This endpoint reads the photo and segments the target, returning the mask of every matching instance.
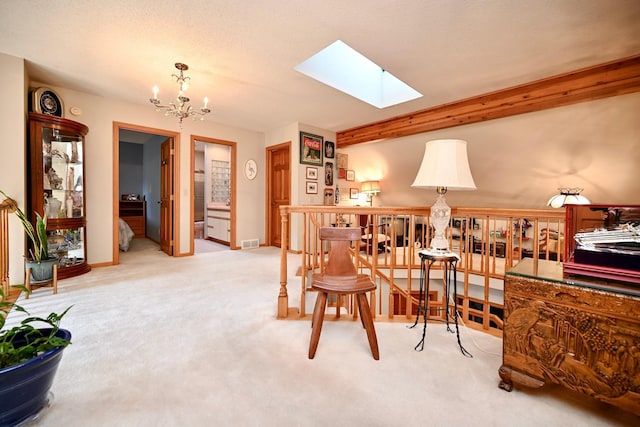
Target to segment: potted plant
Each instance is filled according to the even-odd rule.
[[[60,321],[71,307],[67,308],[62,314],[52,313],[45,318],[29,315],[25,309],[19,305],[7,300],[2,289],[0,289],[0,426],[13,426],[34,418],[49,403],[50,397],[49,391],[65,347],[70,344],[71,332],[59,327]],[[12,309],[28,316],[17,325],[4,330],[6,318]],[[44,324],[47,328],[36,328],[38,323]],[[29,292],[24,287],[19,286],[21,290]]]
[[[46,232],[47,220],[46,214],[43,216],[36,212],[36,223],[34,227],[25,214],[19,208],[15,202],[4,191],[0,190],[0,192],[4,197],[12,202],[15,213],[21,222],[26,234],[31,242],[31,247],[29,250],[30,257],[26,257],[25,262],[25,267],[31,270],[31,279],[36,282],[50,280],[53,276],[53,266],[58,262],[57,258],[50,256],[48,252],[48,240]]]

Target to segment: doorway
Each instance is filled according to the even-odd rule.
[[[236,142],[191,135],[191,194],[195,195],[191,199],[191,253],[200,253],[229,249],[239,249],[236,245],[236,184],[235,180],[236,168]]]
[[[174,243],[179,241],[178,196],[173,189],[178,188],[179,172],[179,151],[172,148],[179,145],[179,133],[129,124],[113,122],[113,131],[113,264],[119,264],[119,219],[122,213],[120,206],[123,198],[129,198],[144,206],[144,217],[138,220],[144,225],[136,229],[136,236],[152,240],[162,248],[168,255],[178,256],[178,249]],[[132,161],[131,152],[138,153],[132,157],[137,159]]]
[[[267,245],[281,247],[281,227],[280,206],[291,204],[291,168],[290,163],[291,141],[269,147],[266,150],[267,172],[266,176],[267,184],[267,205],[266,209],[267,215]]]

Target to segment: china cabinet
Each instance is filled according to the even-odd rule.
[[[50,115],[31,112],[29,116],[29,144],[27,181],[29,197],[28,209],[31,219],[35,224],[35,212],[47,215],[47,229],[49,253],[58,259],[58,278],[63,279],[85,273],[90,270],[86,257],[85,181],[84,152],[85,137],[89,128],[78,122]]]

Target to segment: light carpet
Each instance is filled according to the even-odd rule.
[[[516,389],[511,394],[499,389],[497,371],[501,362],[501,339],[463,327],[462,342],[475,357],[467,358],[460,353],[455,338],[442,324],[429,324],[424,352],[413,351],[421,333],[420,328],[408,329],[406,323],[376,322],[381,360],[373,361],[360,321],[325,322],[315,360],[306,358],[311,330],[309,321],[275,320],[279,280],[279,248],[263,248],[246,251],[222,251],[181,258],[170,258],[152,246],[144,246],[121,255],[120,266],[99,268],[81,276],[60,281],[57,296],[46,288],[36,290],[29,300],[20,300],[33,314],[44,314],[73,306],[62,325],[73,332],[73,344],[66,349],[52,389],[55,396],[52,406],[44,411],[37,425],[50,426],[319,426],[567,426],[638,425],[638,418],[611,406],[550,386],[537,390]],[[289,267],[290,283],[299,283],[295,276],[297,256],[291,256]],[[293,301],[300,290],[291,286],[289,295]],[[9,322],[19,321],[19,316],[12,313]]]

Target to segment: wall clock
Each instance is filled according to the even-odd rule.
[[[256,177],[257,173],[257,165],[255,161],[256,160],[250,159],[245,164],[244,169],[244,173],[247,179],[252,180]]]
[[[60,97],[56,92],[49,88],[41,87],[33,91],[32,107],[35,112],[43,114],[47,114],[59,117],[63,117],[64,108],[62,99]]]

